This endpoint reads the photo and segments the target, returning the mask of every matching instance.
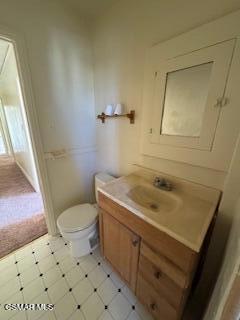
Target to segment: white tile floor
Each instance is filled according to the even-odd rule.
[[[26,320],[34,320],[38,319],[45,320],[63,320],[67,319],[72,320],[148,320],[152,319],[128,288],[112,270],[108,263],[102,258],[98,249],[89,255],[77,260],[72,258],[69,253],[68,244],[60,237],[51,237],[47,235],[38,239],[30,244],[1,260],[0,261],[0,319]],[[49,304],[54,304],[54,311],[20,311],[10,310],[6,311],[3,305],[8,303],[15,304],[15,303],[36,304],[42,303]]]

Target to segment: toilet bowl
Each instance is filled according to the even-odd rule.
[[[80,257],[89,254],[93,250],[99,245],[98,218],[97,204],[92,204],[86,203],[84,204],[80,204],[69,208],[60,214],[57,220],[57,225],[60,232],[63,237],[70,243],[70,247],[71,253],[73,257]],[[116,178],[104,173],[100,173],[95,176],[95,190],[96,200],[98,201],[97,191],[98,187]]]

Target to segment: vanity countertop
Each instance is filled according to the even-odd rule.
[[[101,192],[115,202],[124,207],[158,229],[164,232],[193,250],[199,252],[208,229],[220,199],[221,192],[218,190],[171,176],[150,170],[142,169],[131,174],[114,180],[98,189]],[[164,191],[153,186],[153,181],[156,176],[162,177],[169,181],[173,186],[172,191]]]

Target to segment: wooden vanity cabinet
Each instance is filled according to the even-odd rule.
[[[153,316],[156,320],[177,320],[181,318],[187,299],[198,262],[199,258],[199,254],[154,227],[142,219],[141,219],[100,192],[99,193],[100,219],[99,223],[100,229],[100,234],[101,250],[103,255],[110,263],[138,298]]]
[[[104,250],[104,255],[108,260],[114,268],[121,276],[132,290],[135,292],[137,276],[138,264],[139,253],[140,245],[140,237],[120,223],[108,213],[102,212],[101,216],[102,220],[103,229],[102,238],[102,242]]]

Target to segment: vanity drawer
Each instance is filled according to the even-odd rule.
[[[185,290],[189,287],[191,280],[191,274],[187,274],[183,272],[180,268],[158,252],[154,249],[150,248],[147,244],[142,241],[141,246],[140,253],[141,261],[140,265],[143,269],[147,268],[149,273],[151,273],[153,278],[151,282],[155,282],[156,280],[153,271],[154,270],[169,279],[169,283],[172,282],[181,290]],[[146,268],[145,267],[146,264]]]
[[[139,267],[139,273],[153,288],[155,290],[168,301],[171,306],[178,310],[181,305],[182,299],[184,295],[185,290],[181,288],[175,283],[164,273],[160,267],[155,264],[151,262],[144,256],[140,254]]]
[[[164,320],[174,320],[178,319],[177,309],[176,311],[164,298],[164,297],[159,294],[141,275],[142,274],[138,274],[138,277],[136,294],[138,298],[147,308],[154,317],[155,319]]]

